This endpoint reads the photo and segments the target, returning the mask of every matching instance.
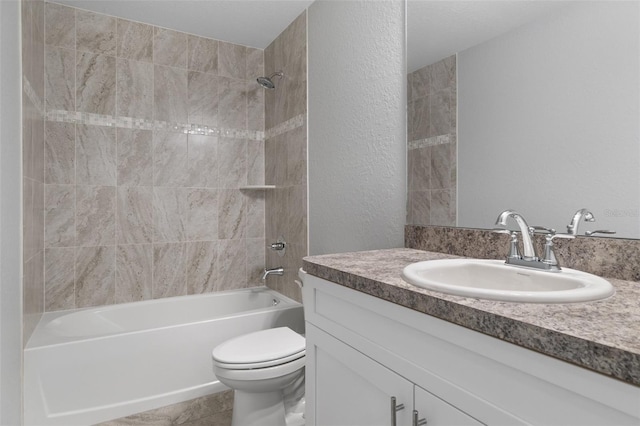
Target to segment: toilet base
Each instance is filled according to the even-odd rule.
[[[235,390],[232,420],[232,426],[286,426],[285,413],[282,390],[258,393],[251,393]]]

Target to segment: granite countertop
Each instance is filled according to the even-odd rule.
[[[500,302],[449,295],[419,288],[404,281],[401,277],[402,268],[411,263],[427,260],[454,258],[458,256],[402,248],[304,257],[303,268],[307,273],[397,304],[539,352],[621,380],[640,387],[640,283],[607,278],[615,288],[616,295],[600,301],[570,304],[545,304]]]

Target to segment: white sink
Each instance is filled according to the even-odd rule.
[[[599,300],[613,295],[615,291],[612,285],[603,278],[587,273],[563,267],[560,272],[550,272],[507,265],[502,260],[456,259],[448,259],[418,262],[409,265],[402,271],[402,278],[409,283],[418,287],[454,295],[485,299],[515,302],[536,303],[569,303]]]

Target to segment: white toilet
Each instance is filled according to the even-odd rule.
[[[214,373],[221,382],[234,390],[234,400],[232,426],[291,426],[291,423],[304,424],[301,412],[298,419],[292,422],[285,419],[285,394],[291,393],[291,387],[298,387],[297,393],[304,392],[305,338],[287,327],[280,327],[246,334],[229,340],[217,346],[212,353]]]

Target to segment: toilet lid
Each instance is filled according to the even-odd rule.
[[[214,360],[219,363],[230,364],[258,364],[270,361],[285,359],[295,359],[297,355],[304,352],[305,348],[305,339],[300,335],[287,327],[280,327],[255,332],[243,335],[229,340],[217,346],[213,351],[212,355]]]

